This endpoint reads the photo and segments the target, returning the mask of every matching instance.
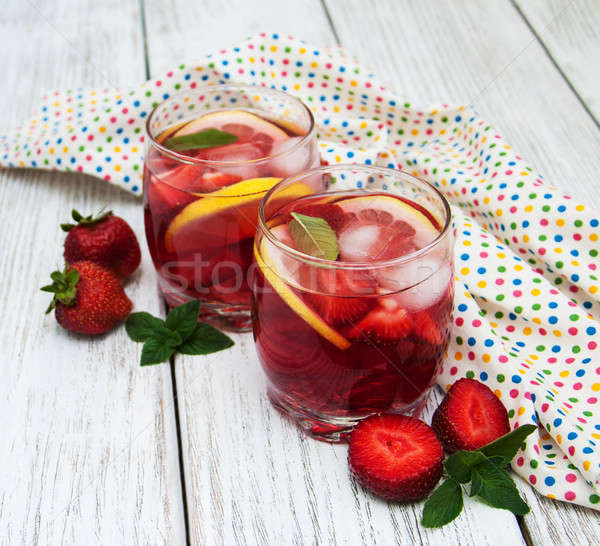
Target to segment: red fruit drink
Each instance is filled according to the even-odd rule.
[[[213,86],[170,98],[155,109],[148,122],[148,142],[144,168],[144,210],[147,241],[154,264],[159,274],[161,288],[169,304],[175,306],[195,298],[202,301],[202,319],[232,330],[249,329],[250,292],[248,278],[260,199],[281,179],[317,165],[318,158],[311,114],[299,101],[279,92],[235,86]],[[182,122],[180,112],[185,109],[186,113]]]
[[[341,439],[359,419],[377,412],[419,413],[436,377],[448,343],[453,294],[452,246],[447,205],[436,189],[409,176],[405,185],[415,184],[423,192],[410,199],[400,193],[352,191],[330,191],[296,199],[275,210],[266,205],[256,242],[256,259],[258,266],[253,285],[253,311],[254,333],[258,355],[268,378],[268,393],[274,405],[292,416],[313,436],[335,441]],[[334,259],[325,260],[299,251],[305,242],[303,233],[291,225],[295,217],[325,219],[337,241],[339,255]],[[373,171],[379,176],[404,179],[407,175],[394,171],[347,166],[356,172]],[[341,172],[342,167],[315,170],[321,173]],[[264,200],[275,199],[279,185]]]

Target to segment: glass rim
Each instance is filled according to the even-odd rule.
[[[249,84],[235,84],[207,84],[189,91],[180,91],[163,100],[153,108],[145,123],[145,132],[150,144],[163,154],[184,164],[214,167],[228,167],[250,165],[250,166],[259,165],[294,152],[307,143],[313,138],[316,130],[316,122],[312,111],[304,102],[295,96],[280,90]],[[214,90],[219,88],[241,90],[248,88],[255,88],[261,90],[266,90],[277,95],[283,96],[299,104],[308,116],[309,120],[309,127],[307,132],[292,146],[275,154],[256,159],[245,161],[219,161],[194,158],[170,149],[158,142],[151,132],[150,125],[159,108],[167,102],[190,93],[199,94],[208,90]],[[237,195],[226,196],[228,197],[259,194],[264,192],[251,192]],[[211,195],[201,193],[198,195]],[[166,180],[161,182],[168,184]]]
[[[439,246],[450,235],[452,218],[450,204],[443,194],[430,182],[399,169],[394,169],[361,164],[336,164],[315,168],[282,180],[270,189],[260,201],[257,227],[265,237],[279,249],[290,257],[318,267],[354,270],[375,269],[381,269],[408,263],[428,254]],[[350,170],[350,169],[366,171],[370,173],[376,173],[407,178],[414,184],[425,185],[441,200],[445,216],[445,220],[438,235],[429,243],[423,247],[407,254],[395,258],[373,262],[353,262],[329,260],[308,255],[290,247],[278,239],[267,225],[264,215],[264,208],[269,199],[278,189],[314,175]],[[357,188],[348,191],[367,193],[376,193]],[[387,190],[381,190],[393,197],[395,194]]]

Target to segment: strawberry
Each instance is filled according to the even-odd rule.
[[[415,333],[426,342],[436,346],[441,344],[444,340],[444,336],[438,327],[435,321],[427,311],[417,311],[413,316]]]
[[[55,316],[58,323],[66,329],[83,334],[95,335],[104,333],[111,329],[117,324],[126,319],[132,308],[132,303],[126,295],[116,277],[107,269],[91,261],[78,261],[66,267],[63,272],[55,271],[50,275],[54,283],[41,289],[54,294],[54,298],[45,313],[49,313],[55,307]]]
[[[346,220],[345,215],[341,208],[337,205],[324,203],[320,204],[317,203],[313,204],[302,204],[294,208],[293,212],[308,216],[321,218],[325,220],[335,232],[338,232],[345,222]]]
[[[345,334],[352,339],[363,339],[367,337],[371,339],[376,343],[383,343],[396,342],[410,334],[413,328],[413,320],[408,312],[393,301],[384,297],[379,299],[379,304],[357,323],[352,326]]]
[[[495,394],[485,385],[473,379],[463,378],[455,382],[434,414],[432,421],[432,426],[447,452],[451,453],[460,450],[476,450],[502,436],[510,431],[507,410]]]
[[[241,180],[242,180],[242,176],[216,171],[204,172],[199,182],[193,187],[193,191],[210,192],[215,191],[223,187],[228,186]]]
[[[95,217],[91,215],[84,217],[74,209],[71,214],[77,225],[69,224],[61,224],[61,228],[68,233],[64,243],[64,258],[69,265],[82,260],[92,261],[109,269],[121,280],[135,271],[140,264],[141,256],[140,247],[134,232],[126,221],[109,211]]]
[[[377,282],[367,273],[359,271],[307,267],[303,272],[303,286],[317,290],[319,294],[307,293],[305,297],[307,301],[317,312],[321,318],[330,324],[352,323],[362,317],[374,306],[375,298],[369,296],[374,294]],[[312,275],[316,276],[313,281]]]
[[[367,418],[360,422],[351,433],[349,441],[350,445],[348,458],[351,472],[360,484],[377,495],[389,500],[404,502],[414,501],[425,498],[438,482],[442,475],[443,449],[433,430],[427,424],[413,417],[393,414],[379,414]]]

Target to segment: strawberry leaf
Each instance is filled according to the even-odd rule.
[[[509,433],[503,436],[481,448],[479,451],[488,457],[495,456],[500,456],[507,459],[507,464],[512,460],[527,437],[537,429],[536,425],[528,424],[521,426]]]
[[[195,355],[201,355],[216,352],[233,346],[234,342],[227,336],[210,325],[203,323],[197,323],[193,332],[178,348],[178,352],[182,354]]]
[[[194,149],[201,149],[227,145],[235,142],[239,139],[235,134],[215,129],[207,129],[191,134],[173,137],[168,139],[164,142],[164,146],[174,151],[182,151]]]
[[[490,505],[494,507],[509,510],[516,515],[523,515],[529,512],[529,507],[522,499],[513,480],[506,470],[499,468],[490,461],[485,461],[472,468],[472,479],[470,496],[478,495]]]
[[[168,328],[179,333],[184,342],[194,331],[198,322],[198,315],[200,307],[200,303],[199,300],[194,300],[187,303],[171,309],[168,314],[165,323]]]
[[[458,451],[448,457],[444,463],[445,468],[449,475],[451,477],[460,483],[468,483],[471,479],[471,469],[478,464],[486,460],[486,456],[478,451]]]
[[[165,321],[146,312],[139,312],[137,313],[132,313],[128,318],[125,324],[125,328],[127,333],[132,340],[138,342],[143,342],[152,336],[155,330],[165,327]]]
[[[336,234],[326,220],[297,213],[291,212],[293,219],[288,225],[290,233],[298,249],[302,252],[312,256],[329,260],[336,260],[339,253],[339,248]]]
[[[70,269],[66,264],[62,272],[58,270],[54,271],[50,274],[53,283],[42,287],[41,290],[47,292],[54,293],[54,297],[46,310],[46,315],[55,308],[57,301],[68,306],[74,304],[77,292],[77,286],[79,279],[79,272],[74,269]]]
[[[424,527],[431,528],[441,527],[454,520],[461,512],[463,508],[463,502],[462,489],[460,485],[456,480],[449,478],[437,488],[427,500],[424,507],[421,523]]]

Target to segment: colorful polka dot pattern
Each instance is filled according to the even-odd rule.
[[[322,51],[290,37],[263,34],[190,66],[182,64],[159,79],[148,81],[135,90],[71,90],[49,94],[40,114],[21,129],[0,139],[0,165],[77,171],[99,176],[136,194],[140,194],[145,119],[155,105],[173,93],[211,83],[236,81],[277,88],[299,96],[315,113],[323,159],[330,163],[358,162],[403,169],[434,183],[452,202],[455,214],[457,291],[455,304],[453,338],[439,383],[446,388],[460,376],[474,377],[490,386],[507,406],[512,426],[534,422],[540,426],[539,434],[529,439],[513,463],[514,470],[540,492],[554,498],[600,509],[600,354],[598,348],[600,317],[598,257],[600,230],[598,215],[546,184],[490,126],[465,107],[416,108],[380,84],[341,50]]]

